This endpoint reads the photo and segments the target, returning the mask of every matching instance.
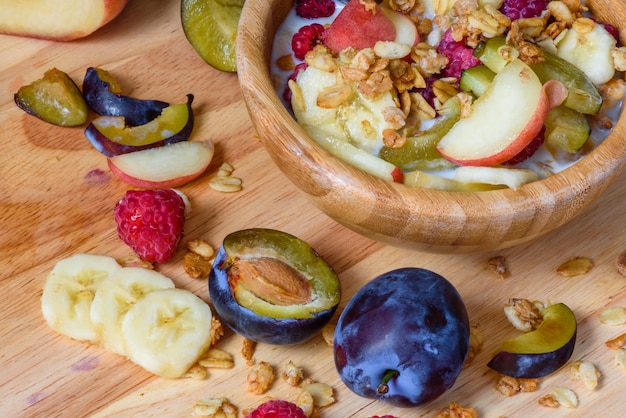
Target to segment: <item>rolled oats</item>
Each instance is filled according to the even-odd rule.
[[[575,257],[563,263],[559,266],[556,271],[562,275],[568,277],[572,277],[578,275],[586,274],[593,266],[592,262],[589,258],[585,257]]]
[[[619,254],[616,260],[616,266],[618,271],[621,275],[626,277],[626,251],[623,251],[623,252]]]
[[[314,406],[318,407],[322,407],[327,406],[335,402],[334,391],[332,387],[326,384],[318,382],[312,382],[308,383],[304,383],[300,386],[301,390],[309,392],[312,396],[314,401]]]
[[[237,418],[237,408],[229,402],[227,398],[207,398],[196,401],[193,409],[196,416],[201,416],[211,418]]]
[[[599,317],[601,323],[608,325],[622,325],[626,324],[626,308],[620,307],[609,307],[600,312]]]
[[[593,363],[587,361],[577,360],[571,364],[570,369],[570,373],[573,379],[579,381],[583,382],[586,387],[591,390],[595,389],[598,385],[598,381],[601,375]]]
[[[443,409],[438,413],[437,418],[478,418],[478,413],[474,408],[470,407],[465,407],[455,402],[450,402],[447,408]]]
[[[626,370],[626,349],[622,348],[620,348],[616,350],[614,358],[615,360],[616,365],[622,369],[622,370]]]
[[[626,333],[623,333],[618,336],[609,340],[605,343],[608,348],[615,350],[617,350],[623,347],[626,343]]]
[[[220,349],[216,348],[210,348],[204,356],[199,360],[198,364],[204,367],[209,368],[234,368],[234,360],[233,356],[229,353]]]
[[[281,374],[282,379],[288,383],[291,387],[297,387],[303,380],[303,369],[297,366],[290,360],[285,367],[285,370]]]

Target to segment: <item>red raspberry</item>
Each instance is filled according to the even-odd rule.
[[[316,45],[322,43],[322,35],[325,29],[323,25],[316,23],[303,26],[293,35],[291,44],[295,57],[302,60],[308,51],[312,50]]]
[[[290,402],[279,400],[271,400],[262,404],[249,414],[245,418],[306,418],[306,416],[301,408]]]
[[[118,233],[119,237],[137,253],[141,259],[151,262],[163,263],[172,258],[182,237],[185,220],[185,201],[177,192],[171,189],[158,189],[156,190],[129,190],[125,195],[116,205],[114,210]]]
[[[335,11],[335,4],[333,0],[297,0],[295,5],[296,13],[299,16],[308,19],[312,19],[332,16]]]
[[[473,56],[474,49],[468,47],[461,41],[456,41],[452,36],[451,31],[449,28],[444,34],[444,36],[438,47],[438,52],[449,59],[448,65],[443,69],[442,74],[445,77],[454,77],[459,81],[462,70],[481,64],[480,60]]]
[[[511,19],[516,20],[520,18],[525,18],[538,17],[547,7],[548,0],[505,0],[501,7],[500,11]]]

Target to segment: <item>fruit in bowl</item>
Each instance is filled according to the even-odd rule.
[[[437,252],[490,250],[508,247],[533,240],[564,224],[580,213],[607,189],[623,170],[626,152],[623,142],[625,124],[623,115],[615,115],[613,130],[602,140],[582,148],[584,157],[560,171],[536,173],[528,184],[514,183],[516,190],[498,184],[480,188],[480,192],[451,193],[446,190],[430,190],[398,183],[399,177],[420,184],[419,179],[447,188],[454,188],[454,180],[461,183],[475,183],[485,176],[497,179],[504,170],[527,170],[527,161],[511,167],[499,166],[483,167],[479,170],[464,170],[472,175],[461,179],[447,178],[442,181],[433,181],[429,175],[443,174],[420,169],[419,175],[406,170],[402,176],[391,176],[390,165],[380,164],[380,176],[356,167],[350,156],[363,163],[366,158],[352,142],[340,142],[329,136],[309,132],[298,123],[283,100],[282,86],[276,87],[276,58],[282,56],[287,49],[278,54],[276,44],[284,44],[290,49],[290,35],[284,32],[281,23],[293,15],[293,2],[276,0],[263,3],[252,0],[243,7],[238,38],[239,81],[251,119],[266,149],[277,165],[294,184],[305,192],[316,206],[337,221],[358,232],[384,242]],[[620,29],[626,15],[626,6],[616,1],[609,6],[602,2],[589,0],[586,4],[597,19]],[[424,99],[428,102],[443,85],[425,76]],[[311,67],[294,62],[301,72],[290,79],[292,84]],[[354,97],[340,89],[327,88],[330,98],[334,93]],[[319,125],[319,129],[347,132],[343,129]],[[319,115],[321,121],[329,109],[322,108]],[[317,43],[310,51],[320,50]],[[546,146],[539,152],[546,156]],[[478,190],[472,186],[462,190]],[[408,135],[406,145],[413,140]],[[369,157],[381,159],[369,152]]]

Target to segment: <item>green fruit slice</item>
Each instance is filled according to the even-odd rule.
[[[478,65],[462,71],[460,82],[460,87],[465,91],[472,94],[476,97],[482,96],[495,77],[495,73],[486,66],[484,65]]]
[[[440,112],[441,116],[431,128],[419,135],[409,137],[404,145],[398,148],[391,148],[384,146],[380,152],[380,158],[393,164],[405,171],[422,170],[432,170],[443,169],[452,167],[452,164],[445,160],[437,150],[436,146],[445,135],[460,118],[461,110],[460,103],[457,97],[453,97],[445,103]]]
[[[564,150],[569,153],[575,153],[579,151],[587,141],[590,135],[590,124],[586,117],[581,113],[562,105],[551,110],[546,117],[545,126],[546,126],[545,139],[549,147],[556,149]]]
[[[238,23],[245,0],[181,0],[181,18],[183,30],[187,39],[196,51],[208,64],[222,71],[236,72],[236,37]]]
[[[54,68],[45,72],[42,78],[20,88],[14,96],[15,102],[20,109],[49,123],[60,126],[78,126],[86,122],[88,114],[88,108],[81,92],[72,79],[62,71]]]

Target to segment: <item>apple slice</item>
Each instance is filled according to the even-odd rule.
[[[325,46],[334,52],[338,53],[349,47],[357,49],[373,48],[377,41],[392,41],[413,46],[419,42],[419,36],[415,24],[405,15],[383,6],[378,5],[374,0],[368,0],[363,3],[359,0],[350,0],[323,34],[323,42]]]
[[[437,145],[438,150],[444,158],[458,165],[485,166],[493,166],[511,159],[525,148],[535,138],[542,128],[547,114],[551,109],[559,105],[567,98],[568,90],[561,82],[554,80],[548,81],[543,85],[531,68],[517,58],[495,76],[493,81],[482,96],[475,101],[470,115],[456,123]]]
[[[127,4],[128,0],[67,0],[63,1],[37,0],[20,1],[12,0],[0,0],[0,33],[60,41],[69,41],[87,36],[117,17]]]
[[[461,166],[456,169],[453,179],[459,182],[469,184],[477,183],[486,184],[497,186],[497,185],[506,186],[514,190],[527,183],[538,180],[539,176],[535,171],[528,169],[518,169],[510,168],[488,167]]]
[[[116,156],[108,159],[108,166],[115,175],[123,181],[134,186],[144,188],[171,188],[180,186],[200,176],[209,165],[213,157],[214,151],[213,144],[209,141],[204,142],[194,141],[184,141],[155,148],[152,148]]]
[[[510,340],[505,341],[500,347],[497,353],[488,364],[490,368],[505,375],[520,378],[539,378],[554,372],[567,363],[571,356],[575,347],[577,328],[576,318],[570,308],[561,302],[547,307],[542,311],[543,321],[537,329]]]

